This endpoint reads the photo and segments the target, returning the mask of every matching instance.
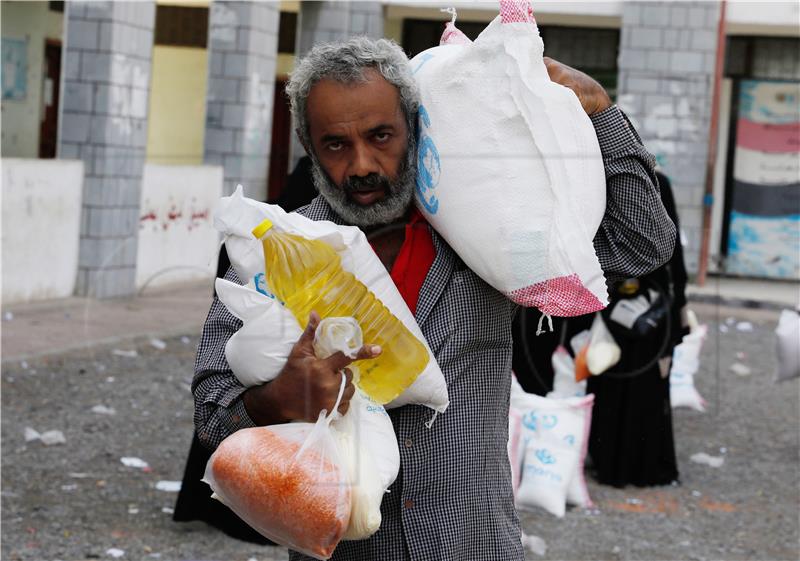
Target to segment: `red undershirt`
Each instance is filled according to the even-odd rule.
[[[410,219],[405,228],[405,239],[393,264],[390,275],[404,300],[413,314],[415,315],[420,291],[423,283],[433,263],[436,253],[431,234],[426,221],[418,209],[412,208]]]

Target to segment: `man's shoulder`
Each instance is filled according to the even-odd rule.
[[[324,198],[320,194],[308,204],[295,210],[295,212],[311,220],[318,221],[330,221],[341,225],[342,222]]]

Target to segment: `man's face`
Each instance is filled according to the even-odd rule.
[[[315,184],[334,210],[348,222],[362,227],[388,223],[398,219],[406,212],[413,195],[415,170],[410,159],[409,135],[397,88],[388,82],[374,70],[366,70],[367,81],[363,83],[345,84],[331,80],[321,80],[312,87],[307,102],[307,113],[314,160],[314,176]]]

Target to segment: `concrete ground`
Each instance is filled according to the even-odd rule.
[[[69,309],[43,305],[4,308],[2,388],[2,558],[44,561],[110,559],[122,550],[124,560],[286,560],[285,550],[246,544],[229,538],[202,523],[176,524],[170,520],[176,493],[159,489],[159,482],[180,481],[192,431],[192,402],[188,391],[198,331],[208,307],[208,286],[173,293],[163,292],[128,302],[112,301],[84,303]],[[773,383],[776,312],[695,303],[694,308],[711,329],[696,385],[710,404],[706,413],[678,409],[674,417],[681,484],[651,489],[613,489],[589,482],[595,509],[571,509],[562,520],[541,511],[521,513],[525,532],[543,537],[549,548],[544,558],[529,554],[529,559],[591,559],[616,560],[657,559],[792,560],[800,558],[798,512],[800,501],[800,472],[798,430],[800,381]],[[61,430],[67,443],[48,446],[39,441],[25,442],[26,426],[38,431]],[[689,461],[696,451],[726,458],[722,467],[714,468]],[[148,463],[148,469],[124,466],[122,457],[136,457]],[[752,373],[743,377],[729,370],[734,361],[748,365]],[[750,321],[753,332],[737,330],[738,321]],[[113,414],[91,411],[98,404],[114,410]]]

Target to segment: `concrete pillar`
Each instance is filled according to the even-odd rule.
[[[624,2],[620,46],[618,96],[619,103],[636,125],[648,149],[655,154],[666,175],[671,179],[682,228],[689,242],[684,252],[689,272],[697,272],[702,226],[702,208],[716,51],[717,31],[720,10],[718,2],[638,2]]]
[[[71,0],[66,3],[62,74],[63,80],[58,154],[60,158],[82,159],[85,170],[78,277],[75,291],[80,295],[99,297],[125,296],[134,294],[141,185],[147,138],[148,102],[154,27],[155,5],[153,1],[136,2],[86,1]]]
[[[238,183],[243,184],[247,196],[261,200],[266,199],[270,148],[279,18],[279,4],[275,2],[229,1],[223,2],[215,1],[210,5],[208,45],[209,69],[204,154],[206,164],[221,165],[224,169],[224,193],[230,194]]]
[[[298,16],[297,42],[296,55],[301,58],[316,43],[339,40],[358,35],[365,35],[375,38],[383,37],[383,8],[381,2],[365,1],[330,1],[303,0],[300,4],[300,10]],[[296,135],[292,134],[291,165],[292,169],[305,152]]]

